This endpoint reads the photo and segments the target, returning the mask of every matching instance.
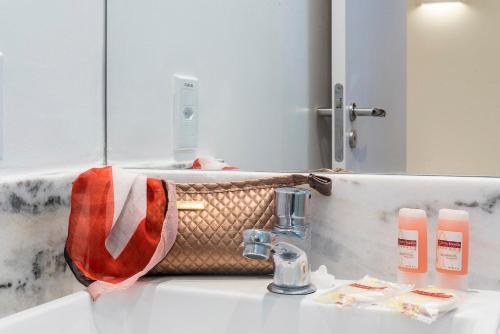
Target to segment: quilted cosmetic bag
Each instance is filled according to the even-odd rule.
[[[242,255],[242,232],[249,228],[272,229],[274,221],[274,188],[295,186],[306,184],[326,195],[331,193],[331,179],[317,176],[290,175],[239,182],[196,184],[177,184],[173,182],[149,177],[110,166],[88,169],[79,175],[73,182],[67,240],[64,251],[65,258],[76,279],[86,287],[94,301],[104,294],[129,288],[141,277],[147,274],[256,274],[271,273],[272,263],[246,259]]]
[[[311,174],[309,176],[294,174],[290,175],[235,182],[195,184],[176,184],[177,207],[179,220],[176,241],[164,259],[149,271],[150,275],[181,274],[262,274],[272,273],[272,261],[251,260],[242,256],[242,232],[247,229],[255,228],[260,229],[272,229],[274,222],[274,189],[284,187],[290,187],[308,184],[312,188],[327,196],[331,194],[332,181],[328,178]]]

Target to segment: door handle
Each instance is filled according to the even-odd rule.
[[[387,112],[383,109],[377,108],[358,108],[355,103],[353,103],[348,107],[350,119],[351,121],[355,121],[358,116],[364,116],[381,117],[385,117]]]
[[[318,116],[323,117],[331,117],[332,115],[332,109],[330,108],[320,108],[316,109]]]

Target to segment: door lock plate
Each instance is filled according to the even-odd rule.
[[[343,84],[337,83],[334,88],[334,121],[335,119],[334,134],[335,142],[334,155],[335,161],[339,162],[343,162],[344,158],[344,93]]]

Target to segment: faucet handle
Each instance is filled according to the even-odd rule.
[[[300,256],[305,253],[303,250],[296,246],[290,243],[284,242],[277,242],[274,246],[273,244],[272,251],[273,255],[279,256],[282,260],[288,260],[288,261],[297,259]]]

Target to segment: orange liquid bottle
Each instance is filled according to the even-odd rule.
[[[439,213],[436,238],[436,260],[437,284],[439,287],[463,290],[467,289],[468,266],[469,250],[469,214],[465,211],[459,210],[441,209]]]
[[[404,208],[399,210],[399,232],[398,239],[399,261],[398,280],[400,283],[413,284],[417,287],[422,287],[426,285],[427,273],[427,218],[425,210]]]

